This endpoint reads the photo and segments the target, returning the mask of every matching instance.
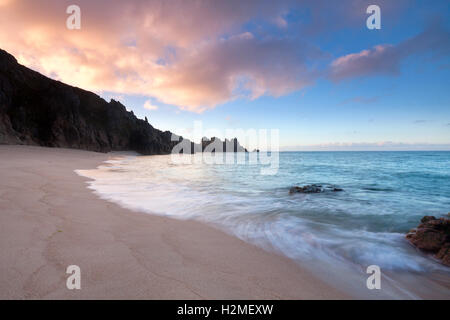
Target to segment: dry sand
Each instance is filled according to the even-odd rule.
[[[91,169],[108,159],[110,155],[84,151],[23,146],[0,146],[0,299],[326,299],[348,298],[345,294],[327,285],[288,259],[262,250],[213,228],[194,221],[182,221],[130,211],[100,199],[86,188],[86,179],[75,174],[74,169]],[[67,290],[66,285],[66,267],[73,264],[81,267],[81,290]]]

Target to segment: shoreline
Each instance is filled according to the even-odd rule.
[[[0,145],[0,172],[0,229],[0,299],[350,299],[347,294],[325,283],[294,262],[283,256],[268,252],[200,222],[187,220],[178,220],[129,210],[97,197],[85,184],[88,179],[77,175],[73,170],[82,169],[92,169],[109,159],[112,155],[72,149],[61,149],[25,146]],[[66,285],[66,267],[73,264],[81,266],[81,290],[67,290]]]

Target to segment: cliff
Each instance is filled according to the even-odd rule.
[[[5,51],[0,49],[0,144],[22,144],[80,149],[103,152],[126,150],[133,150],[146,155],[170,153],[178,141],[171,141],[172,133],[168,131],[164,132],[154,128],[145,120],[138,119],[132,112],[128,112],[124,106],[119,102],[112,100],[109,103],[95,94],[48,78],[39,73],[20,65],[14,57]],[[205,151],[209,152],[220,151],[236,152],[247,151],[234,139],[223,142],[223,148],[211,147]],[[212,138],[211,140],[204,140],[201,144],[194,144],[185,138],[184,142],[192,146],[192,152],[204,152],[207,145],[222,143],[219,139]]]
[[[154,128],[145,121],[137,118],[120,103],[113,100],[107,102],[95,94],[48,78],[19,64],[13,56],[0,49],[0,143],[7,144],[26,144],[53,147],[62,147],[82,149],[103,152],[115,150],[134,150],[143,154],[165,154],[170,152],[175,142],[171,142],[171,132],[163,132]]]
[[[108,103],[96,94],[53,80],[19,64],[15,58],[5,51],[0,49],[0,144],[22,144],[52,147],[61,147],[81,149],[102,152],[126,150],[133,150],[146,155],[170,153],[177,141],[171,141],[172,133],[168,131],[163,132],[151,126],[147,121],[139,119],[119,102],[112,100]],[[203,151],[200,145],[195,145],[197,150]]]

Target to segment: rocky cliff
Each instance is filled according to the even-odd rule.
[[[144,120],[138,119],[119,102],[112,100],[108,103],[95,94],[48,78],[19,64],[13,56],[0,49],[0,143],[7,144],[27,144],[54,147],[64,147],[106,152],[113,150],[134,150],[144,154],[162,154],[170,152],[174,144],[171,140],[171,132],[163,132],[154,128]]]
[[[119,102],[112,100],[108,103],[96,94],[48,78],[19,64],[16,59],[5,51],[0,49],[0,144],[21,144],[73,148],[102,152],[125,150],[133,150],[146,155],[170,153],[177,141],[171,141],[172,133],[168,131],[163,132],[152,127],[147,121],[136,118],[132,112],[128,112],[124,106]],[[198,149],[202,150],[200,144]]]

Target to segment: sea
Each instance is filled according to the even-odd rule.
[[[264,249],[287,257],[314,273],[324,281],[358,298],[406,298],[417,299],[430,296],[450,299],[450,269],[432,257],[414,248],[405,238],[407,232],[418,225],[423,216],[445,217],[450,211],[450,152],[282,152],[265,154],[265,161],[259,161],[263,154],[247,153],[142,156],[133,154],[119,155],[92,170],[77,170],[78,174],[90,178],[88,185],[99,197],[133,210],[180,219],[191,219],[203,222]],[[366,281],[371,274],[367,272],[367,267],[377,265],[382,273],[382,290],[368,289]],[[308,194],[288,192],[292,186],[321,185],[325,192]],[[333,188],[343,189],[334,193]]]

